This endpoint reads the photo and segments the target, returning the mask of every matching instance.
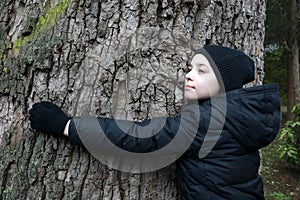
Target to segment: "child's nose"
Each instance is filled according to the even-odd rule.
[[[189,71],[185,76],[186,80],[192,81],[193,79],[193,73],[192,75],[193,71],[192,73],[193,70]]]

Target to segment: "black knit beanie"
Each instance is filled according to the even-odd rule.
[[[222,82],[219,80],[223,80],[224,87],[225,91],[228,91],[240,88],[244,85],[254,80],[255,78],[255,66],[253,61],[251,58],[241,51],[222,46],[214,45],[205,46],[197,51],[197,54],[203,54],[208,60],[214,71],[222,88]]]

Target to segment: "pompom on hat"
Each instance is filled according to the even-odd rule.
[[[214,71],[222,88],[222,84],[221,79],[223,82],[225,91],[228,91],[236,89],[241,88],[246,84],[254,80],[255,78],[255,67],[254,62],[251,58],[241,51],[222,46],[216,45],[211,45],[205,46],[195,53],[204,55],[206,57]]]

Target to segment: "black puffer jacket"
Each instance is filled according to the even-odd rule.
[[[218,141],[211,152],[205,157],[201,159],[197,156],[197,152],[203,141],[204,136],[201,132],[207,129],[205,122],[201,124],[206,128],[200,128],[196,138],[192,146],[192,151],[185,154],[177,161],[177,175],[179,187],[184,199],[214,199],[219,200],[223,199],[250,200],[264,199],[263,192],[263,186],[261,178],[258,173],[260,162],[260,156],[258,150],[272,142],[276,136],[279,130],[281,116],[280,111],[280,99],[277,85],[273,84],[244,89],[234,90],[227,93],[227,109],[225,125]],[[210,109],[209,102],[204,102],[201,107],[202,111],[202,121],[210,122]]]
[[[251,200],[264,199],[262,179],[258,173],[260,162],[259,149],[271,143],[278,133],[281,119],[279,90],[277,84],[266,85],[242,89],[234,90],[227,93],[227,110],[225,114],[225,122],[217,141],[213,148],[209,153],[200,159],[199,152],[204,143],[203,142],[206,135],[211,132],[219,132],[208,127],[212,119],[222,121],[218,119],[219,115],[212,116],[212,104],[210,100],[204,101],[200,103],[200,120],[198,130],[191,144],[181,156],[176,157],[176,161],[177,167],[176,171],[178,184],[182,199],[194,199],[205,200],[214,199],[219,200],[223,199],[246,200]],[[90,128],[94,125],[87,125],[88,120],[83,120],[83,118],[74,118],[71,122],[69,130],[70,138],[70,142],[74,144],[81,143],[94,154],[101,152],[108,155],[111,149],[106,143],[102,136],[105,135],[113,143],[120,148],[130,152],[141,153],[154,152],[168,144],[175,138],[179,128],[180,116],[172,118],[167,118],[163,127],[159,132],[151,137],[146,138],[134,137],[121,130],[113,119],[103,118],[97,118],[101,131],[96,128]],[[148,125],[149,119],[136,124],[143,126]],[[137,136],[141,135],[138,129],[129,129]]]

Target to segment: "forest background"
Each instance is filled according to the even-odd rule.
[[[281,132],[276,140],[268,147],[262,150],[264,163],[262,169],[262,173],[265,180],[266,194],[267,199],[280,199],[287,200],[300,198],[300,167],[299,163],[300,135],[300,120],[299,97],[300,88],[299,87],[299,42],[300,34],[299,30],[300,26],[300,12],[299,1],[294,0],[288,1],[269,0],[267,3],[266,24],[265,53],[264,57],[265,65],[265,83],[272,82],[278,82],[280,86],[283,119]]]

